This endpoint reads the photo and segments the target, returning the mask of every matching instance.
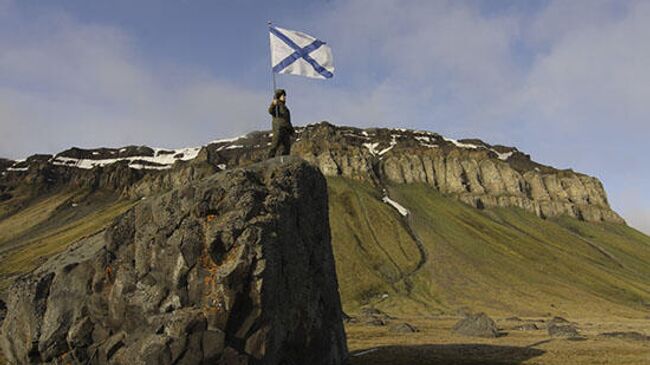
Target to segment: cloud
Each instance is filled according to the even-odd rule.
[[[338,71],[332,84],[307,85],[286,81],[290,87],[313,100],[304,109],[322,111],[315,104],[326,100],[337,106],[324,115],[329,119],[345,123],[374,124],[425,128],[447,133],[452,132],[461,135],[465,132],[477,134],[476,124],[485,124],[483,111],[499,101],[503,95],[511,95],[523,76],[522,71],[514,58],[511,45],[518,37],[517,17],[509,15],[486,17],[471,6],[458,2],[352,0],[336,3],[304,22],[306,28],[327,36],[326,40],[334,49]]]
[[[645,157],[650,125],[650,68],[646,67],[650,58],[650,4],[646,1],[620,1],[604,0],[548,1],[533,9],[522,6],[488,9],[494,2],[457,1],[337,0],[322,3],[315,13],[292,17],[291,28],[318,35],[333,47],[337,69],[334,79],[324,82],[279,75],[279,84],[289,90],[289,102],[297,125],[324,119],[347,125],[408,127],[433,130],[454,137],[480,137],[490,142],[514,145],[531,154],[536,160],[559,167],[570,167],[602,178],[616,206],[631,222],[643,221],[650,213],[650,193],[638,190],[633,200],[620,197],[632,185],[642,186],[650,177]],[[61,12],[25,17],[10,0],[0,0],[0,136],[0,155],[19,157],[39,151],[55,152],[73,145],[87,146],[137,144],[177,146],[199,144],[213,138],[269,128],[265,113],[266,93],[216,78],[209,71],[147,58],[136,36],[116,26],[84,23]],[[231,81],[248,77],[252,70],[232,70]]]
[[[648,106],[650,71],[645,65],[650,57],[650,45],[645,38],[650,32],[648,2],[588,1],[551,1],[538,12],[503,11],[487,15],[470,2],[436,1],[351,0],[338,2],[304,23],[326,37],[336,52],[337,78],[346,78],[345,90],[318,85],[319,93],[333,100],[345,92],[350,94],[335,111],[330,112],[331,118],[342,121],[353,120],[371,123],[377,120],[377,113],[358,115],[356,106],[363,105],[371,110],[386,111],[381,119],[436,128],[462,135],[467,133],[512,143],[513,136],[529,132],[540,132],[547,135],[562,133],[582,134],[587,126],[597,133],[611,134],[612,121],[632,132],[647,131]],[[392,104],[393,108],[386,108],[384,103]]]
[[[0,148],[0,155],[16,158],[39,152],[56,152],[73,145],[87,146],[140,144],[176,146],[203,143],[217,137],[241,133],[262,127],[267,123],[263,108],[251,108],[250,105],[265,105],[265,100],[262,94],[213,77],[205,71],[194,69],[183,69],[160,62],[152,62],[139,53],[137,41],[116,27],[80,23],[65,14],[48,14],[28,22],[14,11],[3,16],[4,24],[0,30],[14,27],[19,33],[0,32],[0,134],[4,137]]]
[[[571,16],[572,21],[564,20],[572,25],[571,29],[560,31],[552,27],[554,18],[548,20],[550,10],[540,16],[534,35],[539,38],[552,39],[553,43],[546,54],[541,54],[521,91],[523,107],[540,112],[543,118],[563,127],[581,127],[585,125],[608,128],[614,120],[618,128],[625,126],[627,132],[635,133],[642,129],[647,131],[647,121],[650,111],[647,101],[650,97],[650,69],[646,66],[650,56],[650,46],[645,35],[650,34],[650,4],[646,2],[634,3],[607,17],[611,12],[612,2],[601,2],[599,14],[583,18],[580,9],[595,9],[593,5],[580,8],[570,6],[561,13],[563,18]],[[555,2],[549,9],[558,8]]]
[[[618,197],[630,185],[642,185],[650,176],[645,157],[650,125],[650,67],[650,43],[646,41],[650,30],[650,3],[642,1],[550,1],[539,9],[531,12],[513,8],[487,14],[476,7],[474,2],[365,0],[336,2],[328,11],[306,21],[305,26],[326,35],[335,52],[338,78],[344,78],[345,91],[328,85],[306,86],[290,84],[291,88],[319,101],[326,100],[337,106],[327,111],[312,102],[303,108],[346,124],[402,126],[429,129],[459,137],[477,136],[493,142],[514,145],[530,153],[539,161],[559,167],[568,167],[600,177],[611,191],[615,206],[635,225],[645,228],[650,209],[650,193],[638,190],[634,195],[635,204]]]

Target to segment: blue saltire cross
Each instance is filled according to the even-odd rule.
[[[301,58],[307,62],[321,75],[326,78],[332,78],[333,74],[319,64],[309,54],[316,50],[326,43],[317,39],[310,44],[302,48],[280,31],[273,27],[269,27],[271,33],[273,34],[295,51],[295,52],[288,56],[279,63],[273,67],[273,72],[278,73],[282,70]]]

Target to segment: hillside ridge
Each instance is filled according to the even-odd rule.
[[[621,217],[611,209],[602,183],[596,178],[567,169],[561,170],[535,162],[526,154],[513,147],[489,144],[479,139],[452,140],[433,132],[403,129],[343,127],[323,122],[297,128],[292,153],[318,166],[326,176],[343,176],[367,182],[379,187],[383,184],[424,183],[447,195],[480,209],[491,207],[520,207],[543,218],[565,215],[587,221],[625,223]],[[89,149],[71,148],[55,155],[34,155],[22,161],[0,161],[0,192],[3,201],[11,198],[10,185],[22,182],[41,185],[44,189],[63,184],[115,190],[128,197],[146,196],[159,190],[176,187],[183,181],[199,178],[215,172],[264,160],[271,136],[270,131],[255,131],[244,136],[213,141],[204,146],[175,149],[166,149],[137,146]]]

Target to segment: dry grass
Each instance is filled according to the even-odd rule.
[[[599,337],[599,333],[613,331],[636,331],[650,335],[650,321],[647,317],[650,304],[650,238],[626,226],[587,223],[568,218],[544,220],[518,209],[477,210],[447,197],[424,185],[399,185],[391,188],[391,197],[409,209],[413,229],[428,252],[428,260],[419,271],[412,273],[421,256],[415,240],[410,235],[404,221],[394,209],[381,201],[381,195],[370,186],[342,178],[328,178],[332,240],[342,301],[346,312],[357,312],[361,306],[372,305],[417,326],[422,332],[410,334],[392,334],[387,327],[347,325],[349,347],[353,354],[368,350],[378,349],[352,358],[350,364],[650,364],[650,344]],[[4,251],[0,268],[0,292],[6,288],[8,276],[31,270],[46,258],[65,249],[70,243],[100,230],[135,203],[108,199],[88,205],[85,210],[65,208],[76,196],[60,193],[39,200],[10,216],[0,220],[0,251]],[[457,336],[449,331],[458,318],[448,317],[464,306],[496,316],[537,317],[559,315],[577,322],[588,339],[580,342],[549,338],[544,330],[528,332],[509,330],[513,325],[503,320],[498,321],[509,335],[494,339],[478,339]]]
[[[630,364],[641,365],[650,363],[650,342],[645,342],[599,337],[599,333],[618,330],[636,331],[649,333],[650,321],[615,318],[604,319],[596,318],[584,318],[576,320],[587,340],[577,341],[549,337],[546,330],[526,331],[518,331],[506,329],[513,325],[502,319],[497,321],[500,327],[505,329],[505,336],[492,339],[465,337],[452,333],[451,328],[459,318],[445,317],[426,318],[422,317],[413,317],[404,319],[421,330],[417,333],[391,333],[388,327],[376,327],[360,324],[347,325],[348,344],[351,355],[350,365],[367,365],[482,364],[522,364],[555,365],[564,364],[579,365],[610,364],[614,365]]]
[[[19,212],[4,219],[0,220],[0,244],[9,242],[23,234],[33,227],[47,220],[55,210],[75,195],[73,192],[66,192],[57,194],[40,199]]]

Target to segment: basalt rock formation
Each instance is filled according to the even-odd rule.
[[[604,188],[597,178],[569,170],[560,170],[534,162],[531,158],[514,147],[494,146],[477,139],[453,140],[432,132],[381,128],[363,129],[335,126],[325,122],[297,129],[297,137],[292,149],[292,155],[297,155],[317,166],[327,176],[344,176],[382,187],[386,184],[424,183],[477,208],[496,207],[518,207],[534,213],[541,217],[552,217],[565,214],[586,221],[624,223],[623,219],[610,208]],[[215,141],[203,147],[169,150],[130,146],[120,149],[99,149],[93,150],[71,149],[54,156],[38,155],[5,168],[3,179],[9,181],[25,180],[53,185],[66,184],[112,189],[132,198],[152,194],[162,189],[172,188],[189,179],[199,179],[217,171],[247,165],[265,159],[270,141],[270,132],[254,132],[245,136],[226,140]]]
[[[78,242],[62,253],[51,258],[35,271],[18,279],[10,289],[7,312],[0,333],[0,346],[10,363],[143,364],[343,364],[348,356],[329,229],[327,188],[324,177],[315,167],[297,158],[278,159],[218,173],[162,194],[151,196],[121,216],[106,230]]]
[[[342,175],[359,179],[388,182],[393,184],[420,183],[431,185],[441,192],[455,197],[462,201],[478,208],[491,207],[519,207],[543,217],[550,217],[564,214],[587,221],[603,221],[623,223],[623,219],[610,209],[602,183],[596,178],[566,170],[559,170],[536,163],[515,148],[489,145],[479,140],[451,140],[434,133],[417,131],[380,129],[364,130],[345,129],[326,125],[305,130],[295,148],[298,154],[319,166],[326,175]]]
[[[4,170],[12,166],[15,162],[11,160],[0,158],[0,170]]]

